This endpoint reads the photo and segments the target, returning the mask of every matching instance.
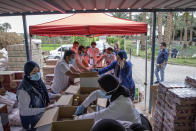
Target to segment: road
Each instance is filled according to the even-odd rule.
[[[192,75],[196,75],[196,67],[186,66],[181,65],[177,65],[167,64],[167,66],[165,72],[165,81],[168,82],[184,82],[185,77],[188,76]],[[131,61],[133,65],[133,69],[132,70],[133,74],[133,78],[135,82],[136,86],[137,87],[138,87],[140,91],[144,92],[145,72],[145,59],[139,57],[135,57],[131,56]],[[149,91],[150,79],[151,65],[151,61],[148,61],[148,65],[147,63],[148,69],[148,75],[147,80],[148,78],[147,95],[147,104],[149,101]],[[156,77],[154,75],[154,81],[156,81]],[[142,104],[143,106],[145,105],[143,104]],[[148,105],[147,106],[148,108]]]

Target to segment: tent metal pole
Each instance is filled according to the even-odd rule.
[[[148,48],[148,44],[147,43],[148,37],[146,32],[145,36],[146,34],[146,39],[145,52],[145,84],[144,82],[145,88],[145,112],[146,110],[147,96],[147,61],[148,55],[147,57],[148,53],[147,55]]]
[[[29,50],[30,54],[30,60],[32,60],[32,36],[30,34],[29,46],[30,52]]]
[[[155,52],[155,45],[156,31],[156,12],[153,12],[153,27],[152,42],[152,56],[151,60],[152,58],[151,63],[151,70],[150,85],[150,92],[149,107],[149,113],[151,113],[152,105],[152,89],[151,88],[153,84],[154,80],[154,66]]]
[[[30,61],[30,57],[29,48],[28,40],[27,27],[26,19],[26,15],[22,15],[23,25],[24,33],[24,37],[25,41],[24,39],[26,51],[27,61]]]

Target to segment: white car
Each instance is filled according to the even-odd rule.
[[[67,50],[70,50],[71,49],[73,45],[71,44],[67,44],[69,45],[63,45],[60,47],[54,50],[50,51],[50,53],[48,57],[48,59],[60,59],[64,56],[64,52]]]

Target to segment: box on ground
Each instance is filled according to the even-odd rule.
[[[71,131],[90,131],[94,123],[94,120],[90,119],[82,120],[73,120],[73,115],[77,107],[58,107],[54,108],[45,112],[38,123],[37,123],[36,127],[38,131],[66,131],[64,130]]]

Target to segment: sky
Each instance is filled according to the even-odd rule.
[[[60,19],[71,15],[72,14],[57,14],[53,15],[30,15],[26,17],[27,23],[27,27],[31,26],[29,25],[34,25],[43,23],[48,22],[54,20]],[[11,24],[12,29],[8,31],[10,32],[23,33],[24,31],[23,32],[23,27],[22,16],[11,16],[7,17],[0,17],[0,24],[7,22]]]

